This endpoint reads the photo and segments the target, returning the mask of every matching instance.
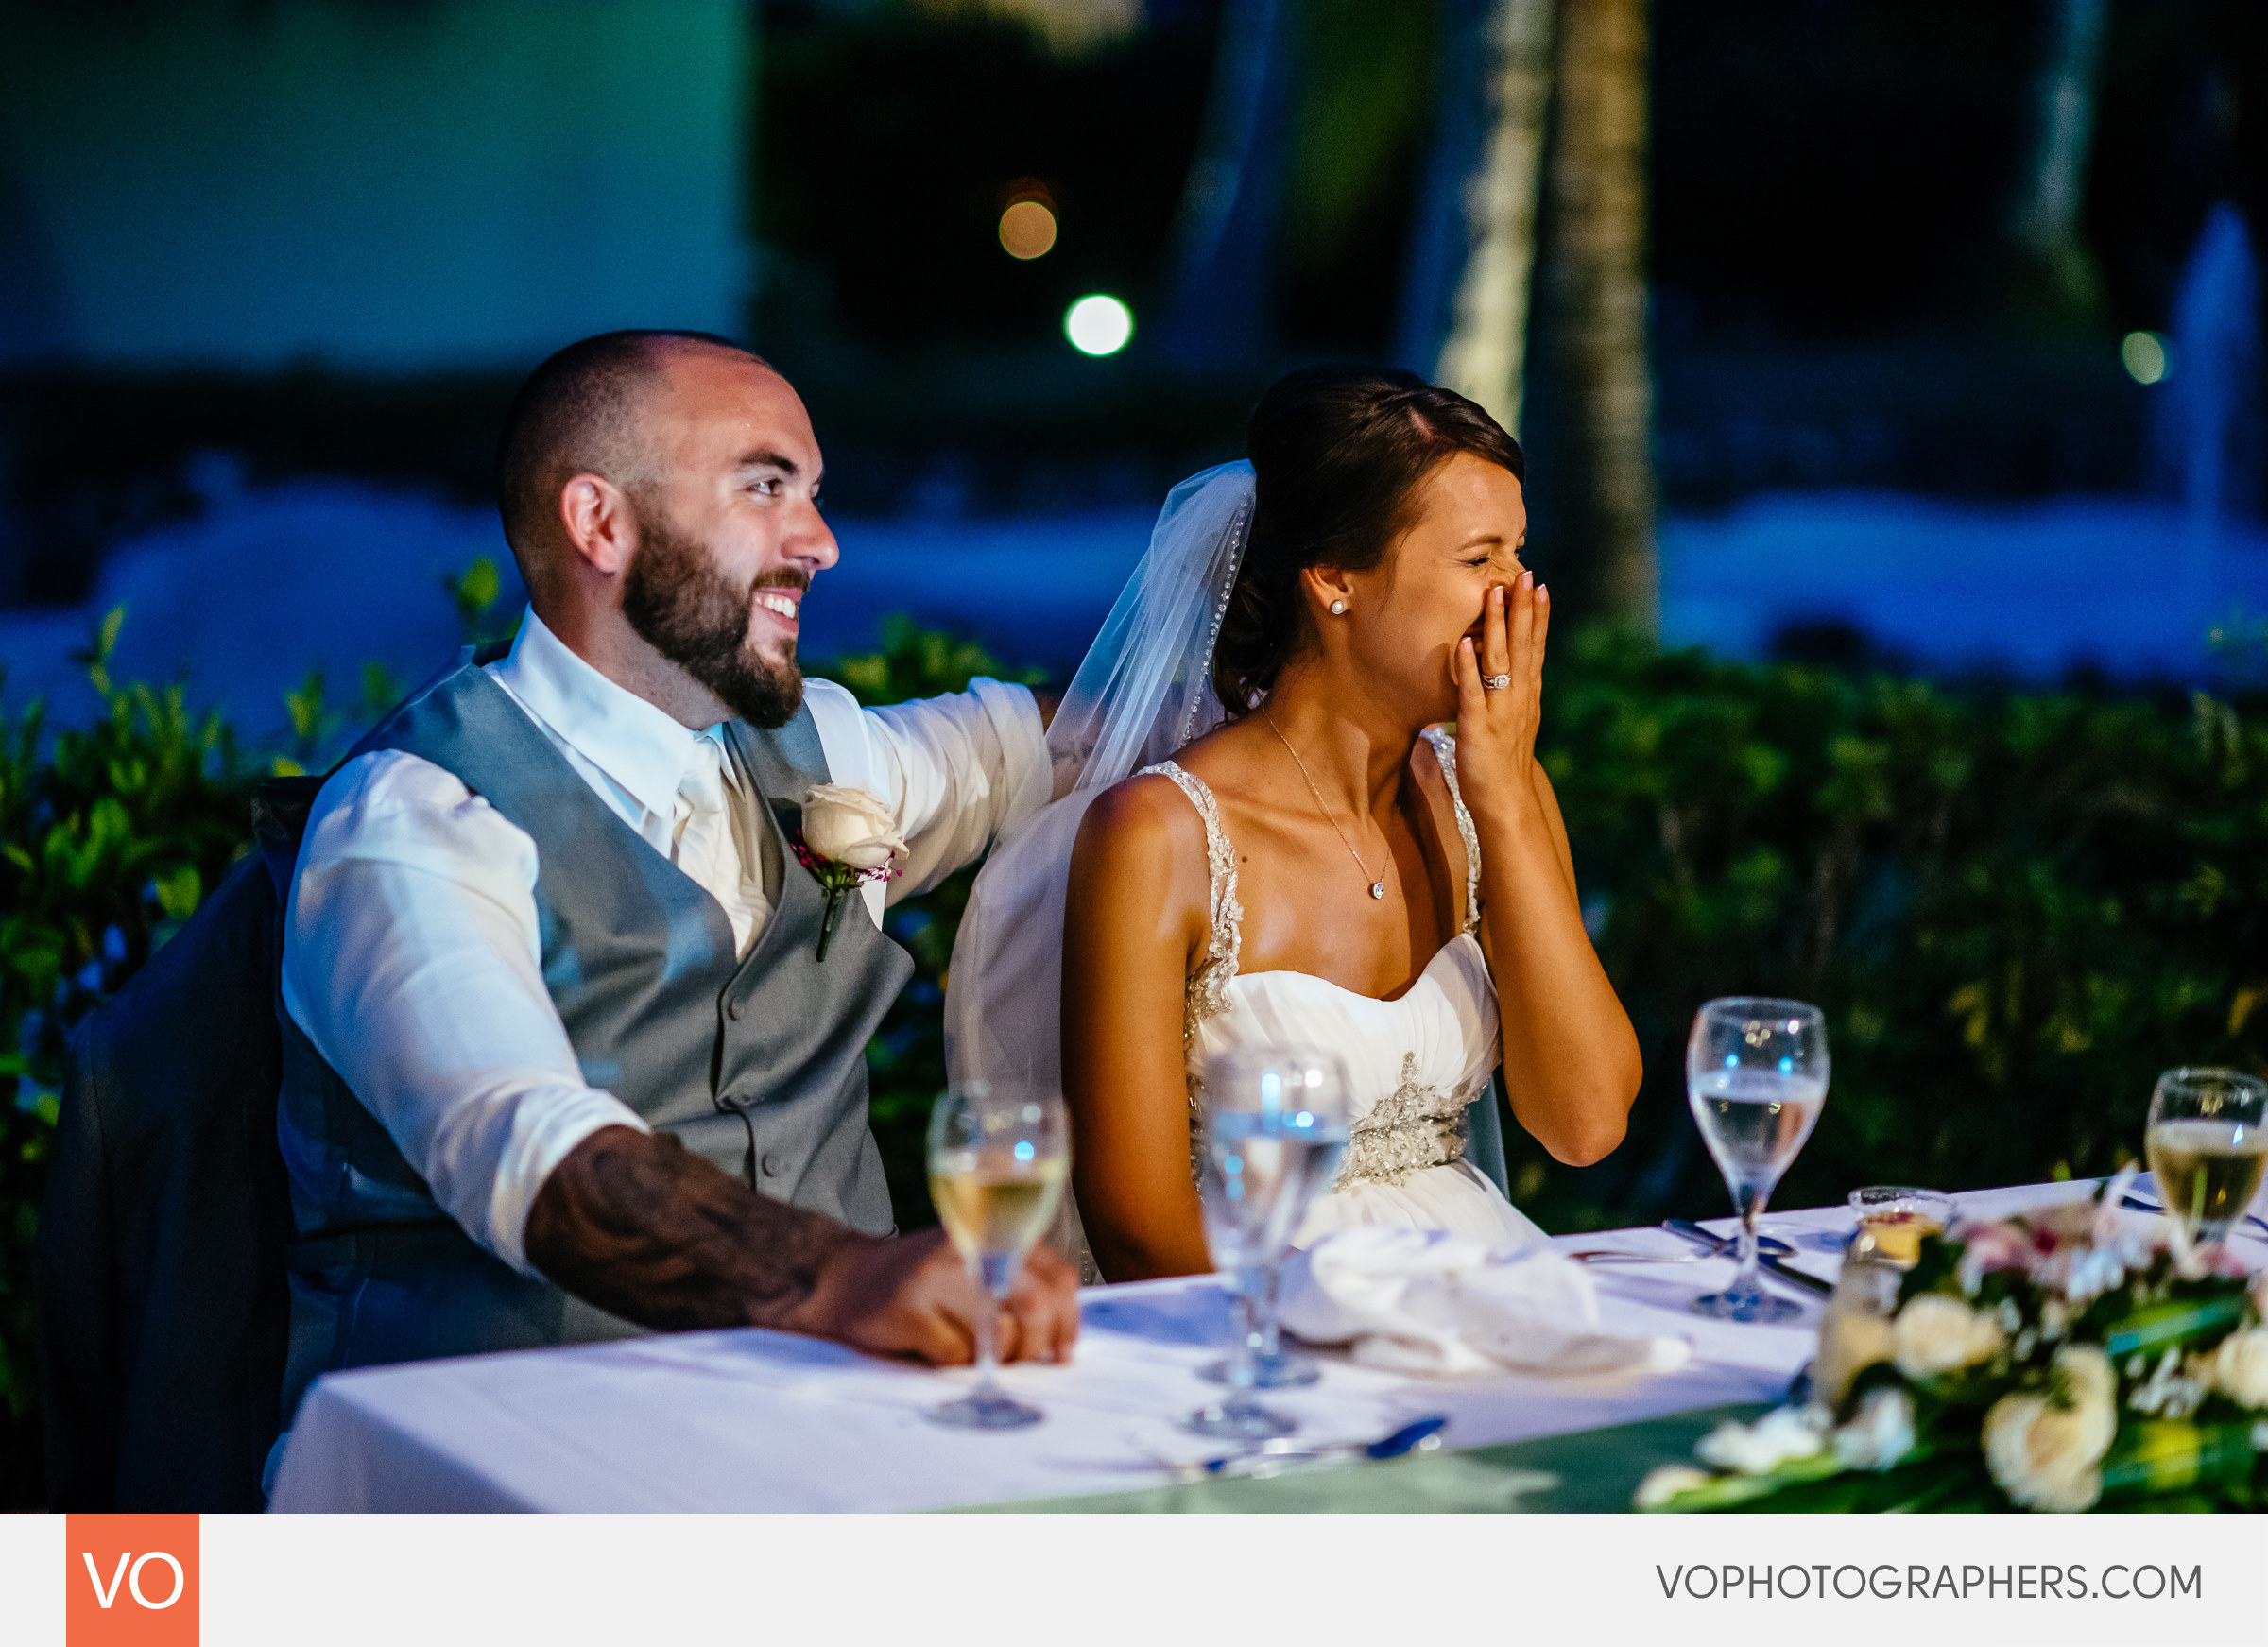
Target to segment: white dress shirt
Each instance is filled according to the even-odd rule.
[[[525,1274],[524,1224],[536,1193],[556,1165],[593,1130],[646,1124],[616,1096],[589,1085],[541,974],[534,841],[449,772],[406,751],[387,750],[351,760],[323,787],[311,812],[287,907],[282,970],[284,1009],[383,1125],[442,1206],[480,1244]],[[744,955],[768,919],[786,866],[721,746],[721,728],[695,731],[598,673],[528,611],[508,656],[485,667],[611,811],[719,897]],[[931,886],[1046,803],[1052,782],[1040,719],[1029,691],[979,678],[967,693],[863,712],[843,686],[811,678],[805,693],[834,782],[865,789],[891,807],[911,853],[901,879],[865,887],[868,913],[879,923],[885,903]],[[722,776],[729,829],[703,823],[696,798]]]

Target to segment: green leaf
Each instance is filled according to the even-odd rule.
[[[285,694],[285,702],[295,738],[302,745],[311,744],[318,737],[323,720],[324,683],[321,669],[310,669],[299,689]]]
[[[496,560],[485,556],[475,558],[463,573],[454,577],[444,575],[440,584],[455,608],[465,641],[474,643],[488,638],[490,615],[502,594],[502,578]]]
[[[496,562],[486,556],[476,558],[469,567],[458,583],[458,592],[461,599],[480,612],[495,604],[501,593],[501,577]]]
[[[369,661],[362,666],[361,709],[365,718],[374,722],[393,707],[404,695],[402,685],[385,665],[376,661]]]
[[[1666,1501],[1658,1510],[1670,1513],[1695,1513],[1754,1506],[1761,1501],[1773,1499],[1791,1490],[1848,1473],[1832,1450],[1828,1450],[1784,1461],[1769,1472],[1722,1474]]]
[[[2169,1420],[2142,1420],[2129,1416],[2122,1424],[2101,1468],[2105,1500],[2176,1492],[2243,1479],[2255,1463],[2250,1423],[2204,1424]]]
[[[2149,1352],[2222,1332],[2241,1322],[2246,1311],[2246,1298],[2242,1289],[2232,1286],[2224,1295],[2196,1298],[2174,1298],[2143,1307],[2115,1322],[2105,1330],[2104,1348],[2114,1363],[2135,1353]]]
[[[195,912],[203,896],[203,879],[194,864],[180,864],[162,872],[153,879],[161,908],[168,918],[175,920],[184,920]]]

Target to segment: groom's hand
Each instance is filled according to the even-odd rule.
[[[826,1336],[872,1352],[950,1364],[973,1360],[978,1291],[939,1231],[895,1240],[863,1236],[825,1215],[765,1198],[669,1136],[610,1125],[580,1141],[552,1173],[538,1193],[525,1227],[525,1253],[541,1272],[570,1292],[639,1325],[664,1330],[755,1325]],[[1035,1250],[1000,1317],[1000,1359],[1066,1359],[1077,1330],[1076,1276],[1056,1254]]]
[[[974,1359],[977,1314],[984,1301],[964,1262],[938,1230],[907,1237],[861,1243],[830,1256],[806,1303],[781,1324],[875,1353],[943,1364],[967,1364]],[[1033,1250],[1012,1293],[999,1312],[995,1347],[1002,1362],[1017,1360],[1065,1361],[1069,1356],[1079,1327],[1075,1272],[1053,1251],[1043,1247]]]

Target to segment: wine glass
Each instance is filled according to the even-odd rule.
[[[966,1396],[924,1413],[940,1425],[985,1430],[1018,1429],[1040,1421],[1043,1412],[1011,1398],[997,1385],[997,1317],[1029,1250],[1052,1219],[1064,1189],[1069,1161],[1069,1121],[1060,1097],[1045,1092],[997,1093],[979,1082],[952,1089],[938,1099],[928,1135],[929,1187],[941,1221],[983,1294],[976,1325],[977,1386]]]
[[[1205,1142],[1202,1196],[1209,1248],[1216,1265],[1232,1276],[1236,1325],[1229,1356],[1220,1371],[1228,1388],[1224,1397],[1189,1415],[1186,1425],[1202,1435],[1259,1442],[1295,1432],[1297,1421],[1259,1403],[1253,1390],[1313,1381],[1314,1373],[1299,1360],[1277,1354],[1275,1382],[1263,1386],[1263,1352],[1276,1351],[1275,1284],[1280,1261],[1310,1204],[1333,1182],[1349,1139],[1348,1081],[1342,1063],[1332,1055],[1303,1049],[1261,1047],[1227,1052],[1209,1062],[1205,1089]]]
[[[2232,1070],[2181,1068],[2163,1072],[2156,1085],[2146,1120],[2145,1149],[2161,1204],[2193,1248],[2216,1251],[2259,1191],[2268,1163],[2268,1082]]]
[[[1765,1293],[1760,1284],[1756,1222],[1775,1186],[1806,1141],[1824,1105],[1830,1071],[1823,1016],[1816,1007],[1798,1002],[1765,998],[1726,998],[1707,1002],[1696,1014],[1687,1051],[1689,1100],[1699,1129],[1727,1183],[1741,1221],[1735,1279],[1726,1291],[1696,1298],[1691,1308],[1703,1315],[1749,1323],[1777,1323],[1800,1314],[1800,1305]]]

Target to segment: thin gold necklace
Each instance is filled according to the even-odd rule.
[[[1383,879],[1373,879],[1366,864],[1329,809],[1297,750],[1292,746],[1273,721],[1272,716],[1263,709],[1263,718],[1295,760],[1322,813],[1356,862],[1368,884],[1369,895],[1375,900],[1383,900],[1385,894]]]

